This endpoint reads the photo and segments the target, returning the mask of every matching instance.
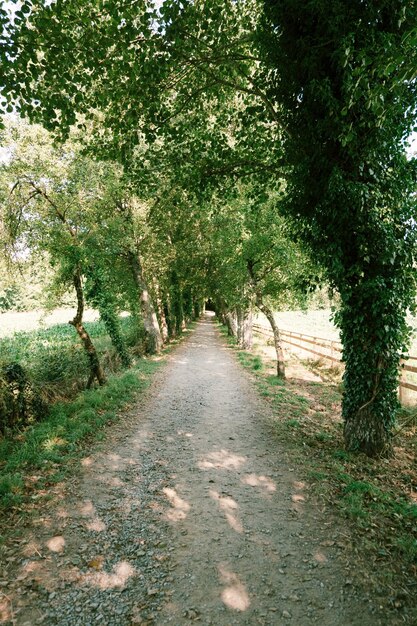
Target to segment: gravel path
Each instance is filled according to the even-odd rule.
[[[320,510],[280,447],[272,438],[268,418],[268,408],[255,394],[248,376],[240,369],[210,319],[200,322],[191,336],[171,354],[168,365],[162,370],[142,406],[137,406],[113,429],[101,450],[84,459],[82,477],[66,490],[67,496],[36,522],[20,547],[19,556],[10,556],[7,567],[15,577],[2,588],[13,608],[12,625],[84,626],[183,625],[194,621],[207,626],[305,624],[361,626],[403,623],[385,615],[366,594],[366,580],[359,586],[348,570],[345,541],[348,533]]]

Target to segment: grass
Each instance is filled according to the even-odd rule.
[[[238,358],[242,365],[254,371],[258,371],[262,370],[263,365],[262,361],[260,357],[256,355],[254,355],[249,352],[242,350],[238,352]]]
[[[417,470],[415,462],[415,450],[417,446],[417,410],[404,409],[399,417],[398,436],[395,437],[396,455],[394,459],[386,460],[370,459],[362,455],[353,455],[343,448],[343,429],[340,414],[341,386],[336,373],[320,382],[297,379],[283,381],[274,376],[275,363],[268,358],[264,350],[254,350],[254,354],[240,351],[234,342],[229,339],[229,343],[233,346],[242,365],[251,372],[259,392],[271,405],[273,417],[269,425],[273,436],[283,443],[316,494],[328,507],[338,509],[341,515],[347,518],[354,532],[381,563],[386,560],[388,568],[406,568],[411,581],[417,573]],[[253,367],[259,357],[263,361],[261,366]]]
[[[88,376],[88,363],[85,352],[73,327],[68,324],[57,324],[48,328],[29,331],[18,332],[9,337],[5,337],[0,340],[1,362],[18,362],[28,371],[34,381],[39,383],[52,382],[62,382],[66,380],[73,380],[79,373]],[[85,322],[85,327],[101,354],[111,348],[111,342],[104,325],[101,321]],[[134,330],[135,321],[128,317],[122,317],[120,321],[123,335],[129,343]]]
[[[120,412],[149,385],[153,374],[162,362],[159,358],[141,359],[134,368],[117,375],[110,375],[107,386],[84,391],[72,402],[59,402],[54,405],[46,419],[29,427],[12,437],[1,439],[0,444],[0,510],[6,512],[26,504],[32,498],[37,498],[40,490],[62,480],[70,466],[70,461],[79,457],[86,442],[101,438],[104,426],[117,420]]]

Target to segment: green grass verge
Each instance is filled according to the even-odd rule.
[[[163,361],[160,359],[151,358],[140,360],[134,368],[117,375],[109,376],[107,385],[80,393],[76,400],[67,403],[61,402],[54,405],[46,418],[12,437],[1,439],[0,444],[0,510],[4,512],[23,505],[32,499],[36,499],[40,490],[61,481],[65,475],[71,460],[79,456],[86,441],[103,438],[103,426],[117,419],[120,411],[133,400],[150,384],[153,374]]]

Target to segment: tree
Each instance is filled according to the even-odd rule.
[[[305,283],[310,283],[312,275],[317,276],[319,271],[307,256],[290,238],[284,220],[279,217],[277,209],[281,201],[283,192],[283,180],[277,188],[261,193],[256,185],[248,183],[236,185],[235,196],[225,201],[224,196],[210,199],[211,214],[206,227],[210,231],[209,270],[206,277],[207,291],[217,304],[218,313],[223,317],[231,334],[235,335],[242,347],[250,347],[251,336],[245,334],[246,319],[250,317],[252,310],[256,307],[265,315],[272,328],[277,358],[277,376],[285,378],[285,361],[278,326],[274,316],[274,310],[297,306],[306,300]]]
[[[398,1],[360,2],[337,1],[329,4],[316,0],[307,4],[299,0],[265,1],[265,21],[258,35],[265,62],[264,74],[269,86],[268,95],[280,110],[286,130],[284,147],[289,166],[286,212],[304,242],[324,265],[328,279],[340,294],[341,308],[336,318],[341,330],[345,365],[343,408],[346,448],[375,456],[389,451],[392,425],[396,412],[399,357],[406,350],[410,331],[405,320],[406,310],[414,308],[415,286],[414,258],[415,253],[414,202],[415,161],[407,161],[403,144],[414,123],[416,104],[416,37],[417,9],[415,4]]]
[[[284,195],[281,183],[281,190],[270,193],[270,197],[259,206],[259,203],[250,203],[247,212],[247,227],[250,231],[250,236],[245,245],[244,256],[256,307],[265,315],[272,329],[277,359],[277,376],[285,379],[285,363],[279,328],[273,311],[305,306],[308,299],[308,291],[313,285],[321,280],[321,270],[292,239],[288,228],[283,218],[277,215],[277,209]]]
[[[55,269],[55,280],[66,287],[72,285],[76,295],[77,308],[75,316],[69,323],[74,326],[88,356],[90,367],[89,387],[96,378],[101,386],[106,380],[96,349],[83,323],[83,316],[85,301],[82,276],[83,259],[82,236],[75,219],[78,213],[83,211],[83,202],[80,198],[82,185],[82,176],[77,179],[69,177],[68,166],[69,154],[62,150],[55,151],[46,132],[41,129],[18,124],[9,126],[8,130],[15,142],[9,144],[12,151],[10,162],[2,167],[3,196],[7,196],[5,220],[11,243],[24,255],[27,250],[47,252]],[[34,144],[38,149],[36,156],[32,155]]]
[[[134,208],[135,203],[133,198],[124,198],[123,201],[118,203],[118,212],[122,217],[125,230],[119,233],[120,253],[125,260],[129,268],[139,300],[142,317],[147,338],[147,346],[148,350],[151,354],[160,352],[163,344],[163,340],[150,291],[145,276],[143,268],[143,256],[142,249],[143,239],[138,232],[138,221],[135,217]],[[145,216],[142,216],[142,228],[146,220]]]

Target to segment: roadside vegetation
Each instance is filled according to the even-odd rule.
[[[87,357],[75,337],[72,327],[67,323],[55,325],[48,328],[34,331],[16,333],[10,337],[0,339],[0,364],[5,373],[12,363],[18,363],[24,370],[28,384],[33,386],[41,401],[48,403],[55,400],[71,398],[84,388],[89,374],[89,365]],[[122,364],[102,321],[85,323],[87,330],[100,352],[106,371],[115,372],[121,368]],[[120,319],[121,331],[130,353],[138,357],[143,356],[146,352],[144,328],[137,321],[128,316]]]
[[[108,384],[104,387],[81,392],[76,400],[68,402],[59,401],[54,404],[43,419],[1,439],[0,444],[0,513],[18,513],[24,504],[25,510],[44,496],[52,495],[47,490],[65,479],[72,467],[71,461],[78,458],[87,442],[105,436],[104,426],[113,422],[118,418],[119,412],[123,410],[149,385],[153,373],[162,361],[150,358],[141,360],[131,370],[109,376]]]

